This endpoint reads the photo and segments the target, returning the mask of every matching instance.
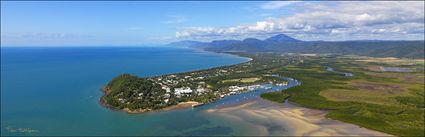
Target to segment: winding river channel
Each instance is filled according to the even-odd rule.
[[[285,89],[300,85],[302,83],[294,79],[276,75],[272,75],[272,76],[280,78],[287,81],[287,85],[280,86],[271,84],[261,84],[262,89],[261,87],[255,90],[250,92],[246,92],[239,94],[235,95],[227,96],[215,102],[199,107],[199,109],[204,109],[219,108],[225,106],[241,104],[247,102],[248,102],[254,99],[258,99],[262,93],[278,91],[285,90]]]

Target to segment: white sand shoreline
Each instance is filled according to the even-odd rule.
[[[356,125],[326,118],[326,111],[311,109],[289,104],[276,103],[260,99],[258,99],[243,104],[215,109],[209,109],[204,112],[214,116],[216,116],[250,125],[255,128],[257,135],[262,136],[284,135],[285,136],[393,136],[388,134],[363,128]]]

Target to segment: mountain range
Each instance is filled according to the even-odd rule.
[[[264,52],[287,53],[327,53],[349,55],[356,55],[378,57],[420,58],[424,58],[424,40],[406,41],[396,41],[374,40],[343,41],[304,41],[293,38],[284,34],[279,34],[263,40],[252,38],[247,38],[243,40],[217,40],[209,42],[189,41],[181,41],[168,44],[168,46],[173,46],[197,48],[209,51],[218,52],[245,52],[249,53]]]

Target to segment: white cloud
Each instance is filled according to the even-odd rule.
[[[233,38],[256,37],[263,37],[278,33],[285,33],[307,40],[316,40],[320,39],[327,40],[356,39],[385,39],[389,38],[408,39],[423,39],[424,35],[424,2],[397,2],[393,1],[389,2],[378,1],[374,2],[363,2],[358,1],[354,2],[307,2],[297,5],[297,11],[292,15],[280,18],[272,18],[249,25],[242,25],[227,27],[189,27],[175,33],[177,38],[210,39]],[[285,4],[275,4],[279,7],[285,6]],[[263,6],[270,9],[274,8],[271,6]]]
[[[288,6],[295,3],[302,2],[300,1],[269,1],[271,2],[267,2],[261,5],[260,7],[263,9],[278,9],[283,7]]]

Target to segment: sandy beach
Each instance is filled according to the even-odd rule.
[[[160,110],[166,111],[178,109],[190,108],[193,106],[191,105],[196,105],[200,103],[198,102],[192,101],[189,101],[185,102],[181,102],[176,105],[171,106],[167,107],[166,107]]]
[[[256,99],[247,103],[233,106],[229,106],[215,109],[209,109],[204,112],[212,116],[216,116],[228,119],[229,121],[240,122],[255,128],[256,132],[256,135],[261,136],[277,136],[275,135],[284,136],[392,136],[387,134],[359,127],[355,125],[326,118],[326,111],[305,108],[290,104],[284,104],[276,103],[260,99]]]

